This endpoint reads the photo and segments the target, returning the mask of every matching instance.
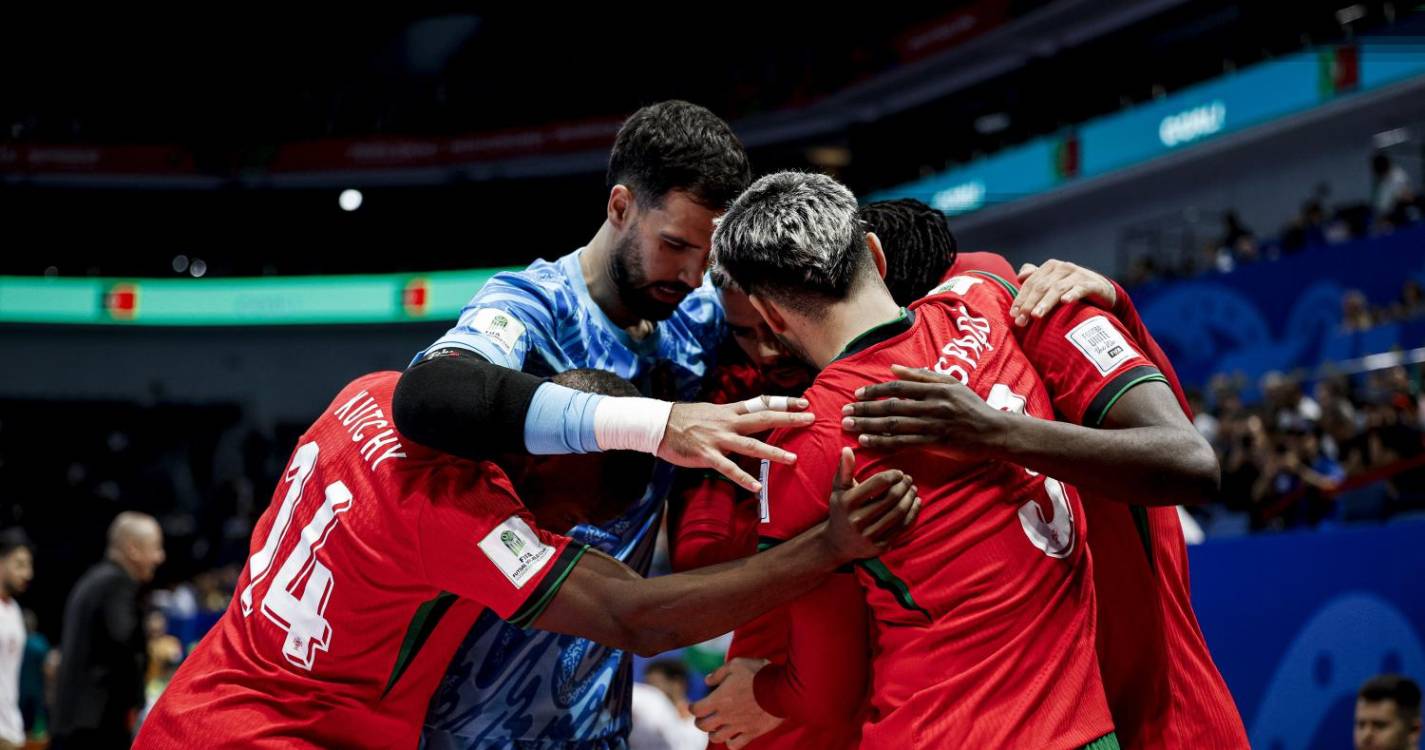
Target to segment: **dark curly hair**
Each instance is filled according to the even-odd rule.
[[[747,154],[727,123],[706,108],[682,100],[670,100],[643,107],[628,118],[621,127],[610,155],[607,173],[608,188],[622,183],[632,189],[635,198],[641,205],[660,205],[667,194],[674,190],[686,191],[698,203],[710,209],[723,210],[751,183],[751,171]]]

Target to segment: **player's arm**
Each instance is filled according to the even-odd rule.
[[[783,608],[789,627],[787,660],[779,665],[752,659],[735,659],[713,673],[708,680],[716,689],[692,707],[699,728],[710,733],[710,740],[738,747],[787,719],[803,724],[835,727],[853,722],[864,701],[869,661],[866,613],[862,590],[852,574],[841,573],[830,576],[811,592]]]
[[[477,352],[453,347],[433,351],[403,374],[393,396],[394,419],[399,432],[417,443],[459,456],[483,461],[503,452],[522,451],[540,454],[575,453],[624,449],[650,453],[679,466],[714,469],[750,491],[759,489],[759,483],[726,456],[733,453],[784,463],[794,462],[794,455],[748,436],[779,427],[811,424],[811,415],[784,411],[805,408],[805,400],[770,396],[727,405],[671,403],[653,399],[610,397],[573,390],[489,361]]]
[[[927,371],[896,366],[893,371],[901,380],[870,386],[850,411],[845,427],[862,433],[861,442],[869,447],[893,449],[908,446],[935,446],[955,460],[992,459],[1008,461],[1117,500],[1138,505],[1196,504],[1210,501],[1216,494],[1220,472],[1215,454],[1183,415],[1170,389],[1162,382],[1146,382],[1127,391],[1113,404],[1100,430],[993,409],[957,379]]]
[[[863,592],[851,572],[839,572],[828,577],[812,591],[776,611],[786,629],[787,657],[781,665],[765,665],[757,660],[735,660],[709,678],[718,688],[693,708],[699,727],[711,733],[711,738],[735,748],[776,726],[783,719],[825,726],[839,725],[855,715],[864,697],[867,664],[866,625]],[[816,497],[829,482],[845,484],[852,469],[849,449],[842,449],[834,480],[825,474],[826,464],[812,460],[792,472],[778,470],[771,473],[768,492],[776,502],[763,528],[769,539],[787,538],[788,532],[805,526],[825,509]],[[815,434],[799,433],[798,438],[808,456],[822,455]]]
[[[746,493],[740,488],[716,474],[701,472],[686,472],[669,503],[668,529],[670,562],[673,570],[679,572],[722,563],[745,556],[752,550],[735,537],[737,530],[750,526],[756,521],[755,512]],[[747,522],[739,522],[739,513],[748,513]]]
[[[1165,505],[1203,503],[1215,498],[1220,476],[1216,455],[1189,421],[1161,373],[1134,350],[1112,320],[1079,304],[1066,305],[1021,333],[1024,350],[1043,378],[1057,408],[1070,422],[1051,422],[991,407],[956,379],[924,370],[894,369],[901,380],[870,386],[858,392],[858,402],[847,407],[846,429],[859,432],[864,445],[886,448],[910,445],[932,445],[954,458],[990,458],[1010,461],[1126,503]],[[1083,339],[1090,348],[1082,352],[1074,342]],[[1101,341],[1112,341],[1101,351],[1091,348]]]
[[[535,628],[584,637],[613,647],[649,655],[698,642],[728,631],[807,592],[832,571],[849,561],[878,555],[892,537],[913,520],[920,506],[909,478],[897,471],[883,472],[853,487],[849,468],[840,476],[830,499],[830,517],[822,523],[771,550],[746,558],[685,573],[645,579],[615,559],[595,552],[587,553],[575,566],[543,612],[531,620]]]
[[[1011,306],[1010,314],[1022,328],[1032,319],[1041,319],[1059,305],[1081,300],[1108,309],[1124,327],[1132,339],[1143,347],[1143,353],[1159,370],[1167,380],[1189,420],[1193,416],[1171,362],[1146,326],[1127,291],[1117,281],[1068,261],[1050,259],[1041,266],[1030,263],[1023,264],[1018,274],[1020,290]]]

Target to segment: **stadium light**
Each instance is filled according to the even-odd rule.
[[[339,196],[339,204],[342,210],[349,212],[356,211],[363,204],[363,195],[359,190],[353,189],[346,189],[341,192]]]

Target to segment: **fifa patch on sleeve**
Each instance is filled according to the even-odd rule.
[[[484,335],[503,349],[506,354],[512,353],[519,339],[525,334],[525,326],[519,321],[505,311],[495,308],[482,308],[476,311],[471,325],[472,329]]]
[[[1129,345],[1121,334],[1109,321],[1105,316],[1097,315],[1079,324],[1065,336],[1096,368],[1101,375],[1107,375],[1123,363],[1138,356],[1138,352]]]
[[[770,463],[769,459],[761,459],[759,480],[761,487],[758,494],[759,508],[759,519],[760,523],[768,523],[770,519],[767,482],[769,473]]]
[[[520,588],[548,564],[553,556],[553,547],[542,543],[536,533],[518,516],[512,516],[493,529],[478,544],[483,552],[516,588]]]

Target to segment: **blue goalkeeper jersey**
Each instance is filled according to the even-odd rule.
[[[625,747],[630,724],[631,660],[626,653],[580,638],[517,628],[488,611],[481,615],[457,653],[430,704],[423,734],[423,746],[432,750],[500,748],[582,750]],[[456,346],[477,352],[493,363],[543,376],[579,367],[607,370],[634,382],[645,395],[671,400],[693,400],[710,368],[722,333],[723,313],[717,292],[707,282],[688,296],[669,319],[659,322],[653,333],[638,342],[611,321],[590,297],[580,265],[581,249],[552,262],[538,260],[523,271],[498,274],[482,287],[462,311],[458,324],[426,351]],[[646,574],[651,561],[666,494],[672,479],[672,467],[660,461],[647,491],[639,503],[621,517],[601,526],[581,525],[569,532],[575,540],[590,544]]]

